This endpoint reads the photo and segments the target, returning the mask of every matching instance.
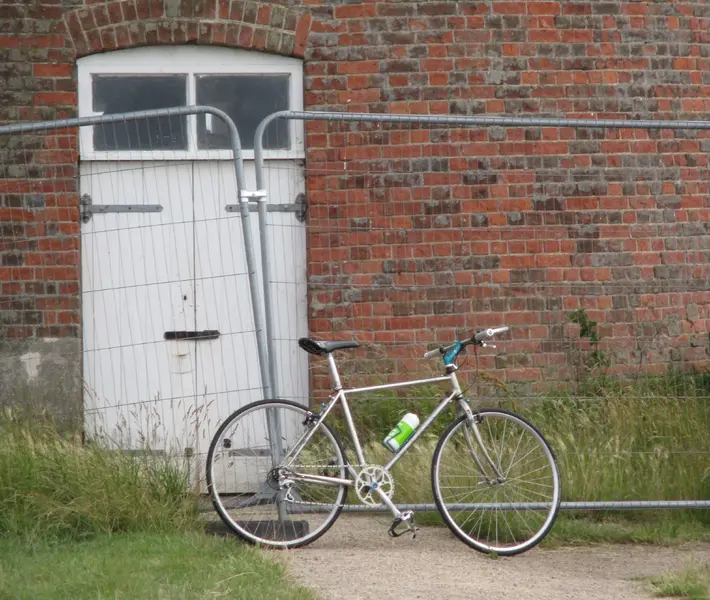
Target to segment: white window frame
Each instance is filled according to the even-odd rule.
[[[87,56],[77,60],[78,97],[79,117],[100,116],[93,111],[92,80],[94,75],[148,75],[183,74],[187,76],[187,106],[196,105],[196,76],[217,75],[281,74],[289,76],[289,110],[303,111],[303,65],[301,60],[253,51],[212,46],[155,46],[121,50]],[[135,160],[228,160],[232,158],[232,150],[197,149],[197,117],[188,115],[188,150],[165,150],[95,151],[93,147],[92,127],[81,127],[79,132],[80,158],[84,160],[105,160],[110,161]],[[267,159],[305,159],[304,129],[302,120],[289,119],[290,149],[266,150],[263,155]],[[242,150],[244,160],[253,160],[254,150]]]

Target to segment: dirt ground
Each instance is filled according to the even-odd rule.
[[[604,547],[548,549],[536,548],[516,557],[492,559],[467,547],[443,527],[422,527],[414,540],[409,534],[393,540],[386,534],[392,519],[385,517],[341,515],[335,525],[320,539],[306,547],[287,551],[268,551],[271,556],[285,562],[288,571],[294,580],[315,590],[322,600],[381,600],[385,598],[435,600],[562,599],[599,600],[647,600],[652,597],[641,578],[684,566],[693,558],[710,562],[710,544],[695,544],[678,548],[669,548],[629,545],[617,545]]]

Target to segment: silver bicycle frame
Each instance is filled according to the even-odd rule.
[[[334,393],[313,427],[290,451],[282,464],[284,468],[288,468],[311,438],[337,402],[341,402],[343,413],[355,450],[359,465],[367,464],[352,417],[346,394],[355,394],[404,387],[411,387],[447,381],[451,383],[452,392],[440,402],[402,447],[401,446],[383,468],[388,471],[392,468],[447,406],[453,400],[459,401],[463,412],[468,416],[469,424],[474,433],[474,437],[485,458],[497,477],[502,476],[483,445],[472,413],[462,394],[455,371],[450,364],[446,367],[451,370],[446,376],[359,388],[343,389],[334,357],[329,353],[327,357],[332,382],[334,383]],[[296,473],[290,473],[290,479],[333,486],[353,486],[355,481],[335,477]],[[403,515],[387,496],[378,488],[376,490],[384,504],[389,508],[396,518]],[[467,434],[469,450],[483,476],[487,477],[485,470],[474,451]],[[348,469],[353,479],[358,477],[352,466],[348,464]]]

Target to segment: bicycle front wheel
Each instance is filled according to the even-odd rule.
[[[265,400],[250,404],[235,412],[222,424],[212,440],[207,459],[207,482],[213,505],[223,521],[238,536],[251,543],[280,548],[292,548],[311,543],[327,531],[341,513],[348,486],[301,481],[289,474],[315,475],[345,479],[347,475],[346,459],[339,440],[329,426],[323,423],[315,427],[315,417],[305,406],[285,400]],[[304,436],[312,434],[303,446]]]
[[[560,500],[560,480],[554,453],[540,432],[521,416],[502,409],[483,409],[474,414],[475,426],[480,436],[480,444],[471,424],[464,415],[452,423],[439,440],[432,462],[432,483],[435,502],[446,524],[458,538],[471,547],[481,552],[509,556],[527,551],[540,542],[550,530],[558,512]]]

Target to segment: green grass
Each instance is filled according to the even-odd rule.
[[[623,381],[606,378],[591,379],[575,393],[560,391],[534,398],[518,398],[511,392],[479,402],[474,397],[471,405],[496,406],[521,413],[541,430],[557,454],[562,484],[562,501],[577,501],[710,499],[710,375],[670,373],[664,376]],[[658,543],[710,539],[710,510],[673,510],[659,511],[629,511],[561,513],[547,543],[586,543],[627,542]],[[416,388],[411,394],[386,392],[351,402],[351,410],[364,443],[367,460],[382,465],[390,455],[380,441],[405,412],[412,410],[423,419],[441,396],[441,389]],[[395,502],[431,503],[430,463],[438,438],[454,414],[446,411],[392,470],[396,483]],[[436,514],[418,513],[418,522],[435,524],[442,522]],[[346,448],[351,457],[355,454]]]
[[[675,515],[659,511],[644,512],[638,511],[634,514],[611,511],[579,514],[561,510],[551,531],[540,545],[549,548],[566,546],[616,544],[639,544],[672,546],[692,542],[710,542],[710,528],[696,521],[692,515]]]
[[[710,600],[710,565],[704,565],[693,563],[683,569],[678,571],[665,574],[651,579],[650,582],[651,589],[656,596],[667,597],[675,597],[692,600]]]
[[[217,538],[198,533],[133,533],[103,535],[83,542],[71,541],[22,543],[16,538],[0,540],[0,599],[29,600],[80,600],[85,599],[142,600],[224,598],[236,600],[313,600],[314,596],[309,591],[293,586],[284,579],[283,568],[259,551],[230,539]]]
[[[176,531],[197,527],[197,499],[187,492],[186,478],[179,466],[160,456],[134,456],[106,450],[96,446],[83,446],[78,440],[60,435],[51,422],[39,421],[26,422],[5,412],[0,418],[0,535],[42,539],[69,537],[80,539],[100,534],[128,531]]]
[[[81,444],[79,440],[61,435],[50,421],[28,421],[5,412],[0,415],[0,598],[42,600],[122,598],[133,600],[228,598],[249,600],[262,598],[312,600],[312,594],[289,583],[281,567],[264,554],[230,537],[226,539],[207,535],[197,512],[197,498],[186,491],[186,477],[180,466],[159,456],[133,456]]]

